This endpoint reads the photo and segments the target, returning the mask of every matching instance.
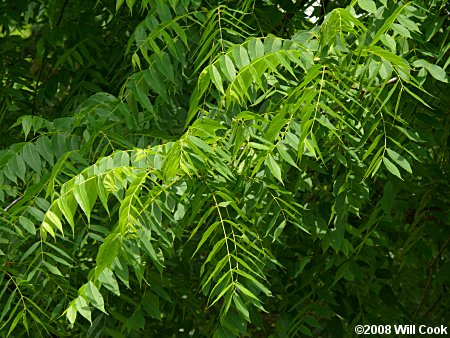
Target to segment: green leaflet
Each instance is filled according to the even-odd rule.
[[[406,87],[404,87],[405,91],[418,101],[422,103],[422,104],[431,109],[431,106],[427,103],[425,101],[412,91]]]
[[[50,139],[46,136],[42,136],[37,139],[36,144],[36,149],[41,156],[52,166],[54,165],[54,155],[51,148],[52,147]]]
[[[165,160],[163,164],[163,171],[165,174],[166,179],[169,180],[173,179],[177,174],[178,170],[180,166],[181,158],[181,149],[180,142],[178,141],[174,143],[173,143]]]
[[[220,74],[217,68],[213,65],[211,65],[211,68],[210,77],[212,81],[215,85],[218,90],[222,93],[224,93],[224,91],[222,83],[222,79]]]
[[[49,263],[50,262],[43,261],[42,264],[44,266],[53,274],[60,276],[62,276],[62,274],[60,270],[55,266],[54,265]]]
[[[223,73],[229,81],[231,81],[235,78],[236,74],[236,71],[233,63],[229,56],[225,54],[225,55],[222,56],[219,62],[220,64],[221,69]]]
[[[45,215],[44,222],[50,223],[54,225],[59,230],[63,233],[62,223],[61,222],[60,217],[57,216],[53,211],[49,210],[48,210]]]
[[[364,10],[370,13],[376,13],[377,9],[375,2],[372,0],[358,0],[358,5]]]
[[[102,283],[102,285],[115,294],[119,296],[120,296],[120,292],[118,283],[113,273],[110,268],[105,268],[98,278],[98,281]]]
[[[68,309],[67,308],[66,316],[70,323],[73,324],[74,324],[75,321],[77,316],[77,308],[74,300],[70,305]]]
[[[392,29],[398,34],[408,38],[412,38],[411,37],[409,30],[403,26],[399,24],[393,23],[391,26]]]
[[[134,96],[143,107],[150,112],[153,112],[153,106],[150,101],[148,97],[148,89],[149,89],[148,85],[144,79],[144,73],[140,73],[133,77],[128,86],[133,94]]]
[[[161,66],[159,69],[172,83],[176,83],[175,78],[175,72],[173,66],[172,61],[170,57],[167,53],[163,52],[161,56]]]
[[[7,338],[15,328],[21,318],[22,319],[25,315],[24,309],[23,311],[22,309],[16,316],[10,325],[7,335]]]
[[[157,71],[153,69],[149,69],[142,72],[145,80],[149,86],[150,87],[155,91],[164,99],[166,103],[169,103],[169,97],[167,93],[167,88],[166,88],[162,79]]]
[[[238,312],[243,316],[246,321],[250,321],[249,314],[249,312],[245,304],[241,298],[238,293],[234,293],[233,296],[233,300],[236,305]]]
[[[29,247],[27,251],[22,255],[20,262],[24,261],[27,257],[33,253],[38,247],[40,243],[41,242],[37,242],[35,243]]]
[[[92,178],[85,179],[82,175],[77,175],[75,179],[73,185],[73,194],[77,202],[87,217],[88,221],[90,220],[90,216],[92,208],[97,198],[97,192],[96,181]]]
[[[397,17],[397,20],[399,23],[410,31],[413,31],[417,33],[420,33],[420,30],[416,23],[413,20],[409,19],[408,18],[406,15],[402,14]]]
[[[398,129],[404,134],[411,140],[417,142],[424,142],[424,141],[417,132],[412,131],[402,127],[398,126],[396,126],[397,128]]]
[[[189,110],[187,114],[187,118],[185,123],[185,127],[188,125],[197,113],[199,108],[199,104],[200,100],[207,89],[210,83],[210,77],[207,68],[200,73],[197,84],[191,96]]]
[[[16,177],[20,178],[23,181],[25,181],[26,166],[22,156],[16,155],[11,158],[8,163],[6,168],[8,171],[4,174],[13,181],[16,181]]]
[[[290,120],[285,118],[285,114],[284,112],[280,112],[273,118],[266,132],[267,139],[272,142],[277,138],[280,131],[288,122]]]
[[[275,242],[281,234],[286,224],[286,220],[283,220],[275,230],[274,233],[273,238],[273,242]]]
[[[241,69],[246,66],[250,63],[250,60],[248,56],[247,50],[241,45],[240,45],[235,48],[234,47],[233,54],[234,60],[238,68]]]
[[[415,61],[411,64],[415,67],[422,67],[424,68],[436,79],[443,82],[448,82],[446,73],[440,66],[436,65],[430,63],[425,60],[420,59]]]
[[[394,38],[391,35],[387,34],[382,34],[380,37],[380,38],[383,43],[384,44],[392,50],[395,50],[396,48],[396,42]]]
[[[95,284],[93,282],[89,281],[88,283],[84,285],[84,290],[83,288],[84,293],[89,301],[93,306],[106,313],[104,306],[104,301],[102,296]]]
[[[388,158],[384,157],[383,158],[383,162],[386,168],[390,172],[394,175],[401,179],[402,179],[401,175],[398,169]]]
[[[19,222],[24,228],[27,231],[33,235],[37,234],[36,233],[36,229],[34,223],[28,219],[22,216],[19,217]]]
[[[248,44],[248,49],[249,55],[252,60],[252,61],[263,56],[264,54],[264,46],[261,40],[262,39],[250,39],[249,43]]]
[[[378,30],[374,36],[372,42],[369,44],[372,46],[376,44],[380,38],[382,34],[386,33],[391,26],[391,25],[396,19],[401,12],[404,11],[408,4],[404,4],[395,8],[394,12],[385,20],[383,24]]]
[[[137,203],[141,208],[143,207],[142,203],[139,198],[139,193],[142,187],[147,179],[147,173],[142,171],[132,182],[126,191],[126,195],[120,205],[119,214],[118,229],[121,233],[125,233],[128,231],[132,231],[138,223],[139,213],[136,208],[135,203]]]
[[[409,163],[403,156],[392,150],[388,148],[386,150],[388,154],[391,159],[405,170],[410,173],[412,173],[412,171],[411,167]]]
[[[391,63],[395,66],[406,69],[409,69],[409,66],[405,60],[391,52],[385,50],[379,47],[375,46],[371,46],[366,49],[369,51],[376,55],[377,55],[385,59]]]
[[[210,236],[214,231],[220,223],[221,222],[216,222],[214,223],[208,227],[208,228],[203,234],[201,239],[198,244],[196,249],[193,255],[200,249],[205,242]]]
[[[102,272],[105,268],[109,268],[119,254],[121,246],[119,234],[113,233],[106,237],[104,241],[99,248],[96,260],[96,276],[98,277]]]
[[[270,171],[276,179],[282,183],[283,183],[283,180],[281,176],[281,171],[280,167],[273,157],[272,155],[268,155],[265,161],[265,162],[268,167]]]
[[[46,233],[50,233],[50,234],[54,239],[55,237],[55,233],[53,228],[50,224],[46,222],[42,222],[41,225],[41,232],[44,238],[46,238]]]
[[[80,296],[77,297],[75,303],[78,314],[79,313],[90,322],[92,322],[91,319],[91,310],[88,305],[84,297],[80,295]],[[71,311],[73,312],[73,308]],[[74,315],[72,314],[71,314],[72,316]]]
[[[151,316],[156,319],[161,319],[160,305],[159,298],[158,296],[151,292],[146,292],[144,297],[142,300],[142,304],[146,312]]]
[[[158,267],[161,272],[163,266],[160,260],[157,256],[157,254],[150,240],[150,236],[149,231],[144,231],[144,233],[141,237],[141,242],[143,245],[146,251],[152,260]]]
[[[72,229],[72,232],[74,232],[75,225],[74,221],[74,217],[77,206],[77,202],[75,196],[70,194],[68,195],[63,195],[63,196],[57,200],[57,202],[59,209],[69,223]]]

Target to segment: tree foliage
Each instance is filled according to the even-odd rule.
[[[379,0],[327,1],[209,1],[190,0],[0,1],[0,126],[2,134],[0,156],[0,336],[99,336],[126,337],[149,336],[352,336],[355,324],[448,324],[449,246],[449,186],[448,49],[448,1],[432,0],[395,1]]]

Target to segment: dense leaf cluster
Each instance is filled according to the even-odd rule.
[[[448,1],[431,0],[395,1],[380,0],[326,1],[199,1],[190,0],[30,1],[0,1],[0,146],[0,336],[78,336],[82,337],[197,336],[233,337],[238,336],[352,336],[355,324],[445,324],[448,319],[450,192],[449,180],[448,55]]]

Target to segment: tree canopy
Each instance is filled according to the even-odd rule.
[[[1,1],[0,13],[0,337],[42,336],[101,337],[236,337],[353,336],[355,324],[448,324],[450,269],[449,91],[447,69],[449,62],[448,0],[292,0],[236,1],[195,0]]]

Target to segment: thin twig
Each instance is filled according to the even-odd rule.
[[[450,236],[447,241],[441,248],[433,260],[429,267],[429,271],[427,280],[421,299],[420,303],[419,303],[413,316],[413,321],[415,320],[424,302],[430,286],[434,267],[437,261],[444,251],[447,246],[450,242]]]
[[[321,5],[319,17],[319,19],[317,23],[318,25],[322,24],[327,13],[327,9],[329,1],[330,0],[324,0],[320,1]]]
[[[446,285],[444,285],[444,291],[436,300],[425,312],[422,316],[422,318],[424,318],[439,304],[444,297],[444,296],[448,294],[448,289]]]
[[[58,18],[58,20],[56,24],[56,26],[57,28],[60,24],[62,20],[63,14],[68,3],[68,0],[65,0],[65,1],[62,7],[60,14]]]
[[[24,197],[22,196],[19,197],[14,200],[6,207],[4,209],[5,212],[13,206]]]
[[[386,82],[388,83],[382,83],[377,85],[377,87],[381,87],[385,85],[390,85],[394,84],[398,81],[398,77],[393,77]],[[361,90],[361,94],[363,95],[369,92],[367,90],[363,88],[364,89],[360,89]],[[359,90],[359,88],[352,86],[351,89],[358,90]]]

